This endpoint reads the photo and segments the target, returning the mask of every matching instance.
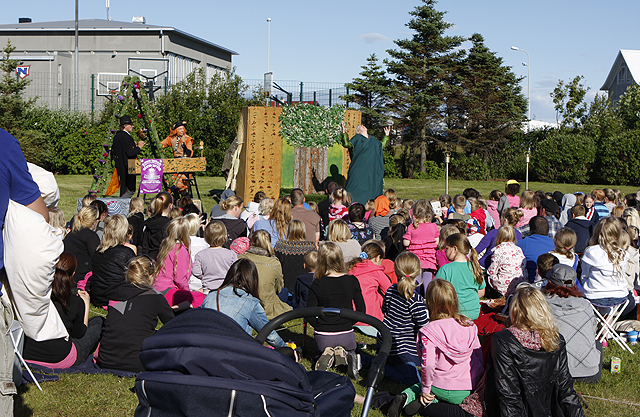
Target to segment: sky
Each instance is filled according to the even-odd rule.
[[[145,16],[147,24],[174,27],[238,52],[232,62],[243,79],[262,79],[267,69],[267,49],[269,39],[269,67],[275,81],[294,80],[313,82],[346,83],[358,76],[368,56],[375,53],[380,60],[388,58],[387,50],[397,48],[393,41],[411,37],[412,33],[406,26],[410,18],[408,13],[423,2],[416,0],[341,0],[307,1],[303,0],[237,1],[192,0],[188,2],[161,0],[110,0],[109,16],[115,20],[130,22],[133,16]],[[517,46],[530,54],[532,119],[548,122],[557,121],[550,94],[560,79],[568,82],[579,74],[585,77],[583,82],[590,90],[586,98],[590,102],[603,84],[620,49],[640,49],[640,26],[637,21],[640,4],[637,0],[622,0],[612,3],[595,0],[519,0],[441,0],[435,6],[437,10],[446,11],[445,19],[454,25],[446,34],[470,37],[474,32],[483,35],[487,47],[498,55],[519,76],[527,77],[527,55],[523,52],[510,50],[511,46]],[[31,0],[22,2],[8,1],[3,4],[0,24],[17,22],[19,17],[31,17],[34,22],[74,20],[75,2],[71,0]],[[79,0],[79,19],[106,19],[106,0]],[[522,81],[523,93],[527,93],[527,78]]]

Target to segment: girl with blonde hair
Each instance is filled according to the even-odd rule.
[[[357,240],[352,238],[351,232],[346,222],[341,219],[337,219],[330,222],[327,232],[327,240],[334,243],[341,248],[345,262],[349,262],[359,257],[361,250],[361,245]]]
[[[91,301],[95,306],[100,307],[106,306],[110,300],[118,300],[118,287],[125,282],[126,266],[129,261],[135,257],[135,252],[124,244],[128,242],[129,224],[127,218],[123,215],[114,215],[105,219],[105,226],[103,238],[92,258],[93,272],[90,290]]]
[[[202,281],[203,293],[208,293],[219,288],[224,280],[229,269],[238,258],[236,253],[229,249],[223,247],[227,239],[227,230],[224,224],[218,220],[213,220],[207,226],[205,230],[205,240],[210,247],[198,253],[195,257],[192,270],[193,275]]]
[[[492,251],[496,244],[496,239],[499,227],[496,228],[489,231],[482,239],[475,248],[478,253],[484,253],[479,262],[482,268],[487,269],[491,265]],[[499,225],[508,225],[514,228],[519,221],[523,214],[519,209],[511,207],[505,209],[501,212]],[[521,233],[515,229],[516,241],[523,239]]]
[[[574,250],[577,242],[577,234],[570,228],[564,227],[558,231],[554,237],[555,249],[549,253],[553,254],[558,259],[559,263],[572,267],[573,269],[577,271],[578,261],[579,260]]]
[[[415,202],[412,209],[413,215],[413,223],[407,229],[403,237],[403,242],[409,251],[417,255],[420,260],[423,271],[420,281],[425,287],[431,280],[437,268],[436,261],[436,250],[438,242],[439,232],[438,226],[432,222],[433,218],[433,211],[430,203],[423,199]]]
[[[450,235],[445,242],[445,249],[447,257],[451,262],[440,268],[436,274],[435,278],[441,278],[451,282],[454,286],[457,292],[460,303],[460,312],[471,319],[474,320],[478,318],[480,311],[480,306],[479,299],[483,297],[485,292],[485,284],[483,272],[479,265],[477,252],[471,246],[466,236],[458,233]]]
[[[270,213],[268,220],[260,220],[256,221],[253,227],[253,231],[254,233],[259,230],[264,230],[268,232],[270,236],[271,246],[275,246],[278,240],[286,238],[288,225],[292,221],[291,212],[291,205],[285,198],[280,198],[275,201]]]
[[[500,296],[507,296],[512,294],[515,290],[518,284],[527,280],[528,274],[526,268],[526,259],[521,248],[516,245],[516,237],[515,230],[510,225],[500,226],[497,234],[495,247],[492,249],[493,253],[491,265],[487,270],[488,276],[488,282],[491,287],[498,292]]]
[[[62,241],[67,234],[66,223],[64,213],[61,209],[56,207],[49,209],[49,223],[54,229],[54,234]]]
[[[220,202],[220,209],[226,213],[221,216],[215,217],[213,219],[220,221],[225,225],[227,232],[227,238],[222,246],[227,249],[230,249],[231,244],[236,238],[243,237],[248,237],[249,231],[245,222],[245,221],[239,218],[243,210],[244,204],[243,200],[239,197],[234,195],[229,197],[225,200]]]
[[[626,222],[628,226],[633,226],[639,229],[640,229],[640,215],[637,209],[633,207],[629,207],[625,209],[622,215],[622,217]]]
[[[534,192],[530,190],[526,190],[522,192],[520,200],[520,210],[523,214],[523,215],[514,228],[518,228],[523,226],[528,225],[530,220],[537,215],[537,201]]]
[[[405,385],[411,385],[421,382],[417,367],[420,363],[415,343],[419,329],[428,323],[428,314],[424,299],[416,290],[417,284],[416,278],[422,274],[422,270],[419,258],[411,252],[401,252],[395,260],[395,272],[399,282],[390,286],[385,293],[382,308],[384,315],[383,323],[389,328],[392,336],[392,346],[385,369],[385,376]]]
[[[348,212],[348,207],[351,203],[349,193],[343,188],[336,188],[332,194],[332,202],[329,208],[329,222],[338,219],[348,220],[349,213]]]
[[[128,217],[129,222],[133,228],[132,244],[136,245],[140,248],[142,245],[142,239],[144,223],[145,220],[144,215],[144,199],[137,197],[133,197],[130,201]]]
[[[156,260],[160,246],[162,242],[167,236],[167,229],[168,225],[171,220],[169,216],[173,207],[173,198],[168,192],[159,192],[151,202],[149,206],[150,217],[144,223],[141,252],[142,255],[147,255]]]
[[[344,273],[344,259],[340,247],[331,242],[325,242],[318,250],[318,262],[315,272],[315,277],[309,293],[308,307],[316,307],[353,309],[354,304],[356,311],[365,313],[366,309],[359,282],[356,277]],[[359,368],[359,356],[354,352],[357,346],[352,321],[343,319],[335,314],[308,319],[314,328],[314,335],[317,351],[321,354],[315,365],[316,370],[328,370],[334,363],[334,357],[338,358],[336,365],[348,365],[348,372],[350,377],[357,379]]]

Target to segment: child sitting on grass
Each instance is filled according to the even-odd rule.
[[[318,253],[317,249],[307,253],[304,257],[304,267],[307,272],[297,278],[295,285],[294,298],[295,308],[306,308],[307,306],[309,295],[309,291],[314,279],[314,273],[317,265]]]
[[[202,281],[203,292],[206,293],[218,289],[224,280],[228,271],[231,266],[238,258],[235,252],[229,249],[224,248],[223,246],[227,240],[227,231],[226,226],[222,222],[214,220],[209,223],[205,230],[205,240],[210,247],[198,253],[195,257],[192,270],[193,275]]]

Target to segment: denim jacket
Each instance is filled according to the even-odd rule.
[[[256,298],[239,288],[235,289],[239,296],[234,292],[234,286],[227,286],[217,291],[213,291],[208,294],[201,307],[217,310],[227,315],[233,319],[251,336],[253,330],[260,331],[265,324],[269,321],[259,299]],[[267,342],[274,347],[284,347],[285,343],[275,331],[272,331],[267,338]],[[216,299],[219,291],[219,307]]]

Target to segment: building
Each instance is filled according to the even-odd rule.
[[[217,71],[224,71],[232,65],[232,56],[238,53],[170,26],[158,26],[146,24],[144,17],[135,17],[132,23],[98,19],[78,20],[79,110],[89,111],[100,108],[105,95],[118,88],[124,75],[139,75],[143,81],[152,82],[159,95],[172,84],[181,80],[198,67],[204,68],[208,81]],[[0,25],[0,43],[3,47],[9,39],[16,48],[11,57],[22,61],[24,77],[28,66],[28,79],[33,80],[24,94],[28,97],[38,97],[38,103],[57,109],[74,108],[75,74],[75,21],[33,22],[29,18],[20,18],[21,23]]]
[[[608,97],[611,101],[614,107],[615,107],[621,95],[623,95],[627,88],[632,85],[640,82],[640,50],[620,50],[605,82],[600,90],[608,91]]]

